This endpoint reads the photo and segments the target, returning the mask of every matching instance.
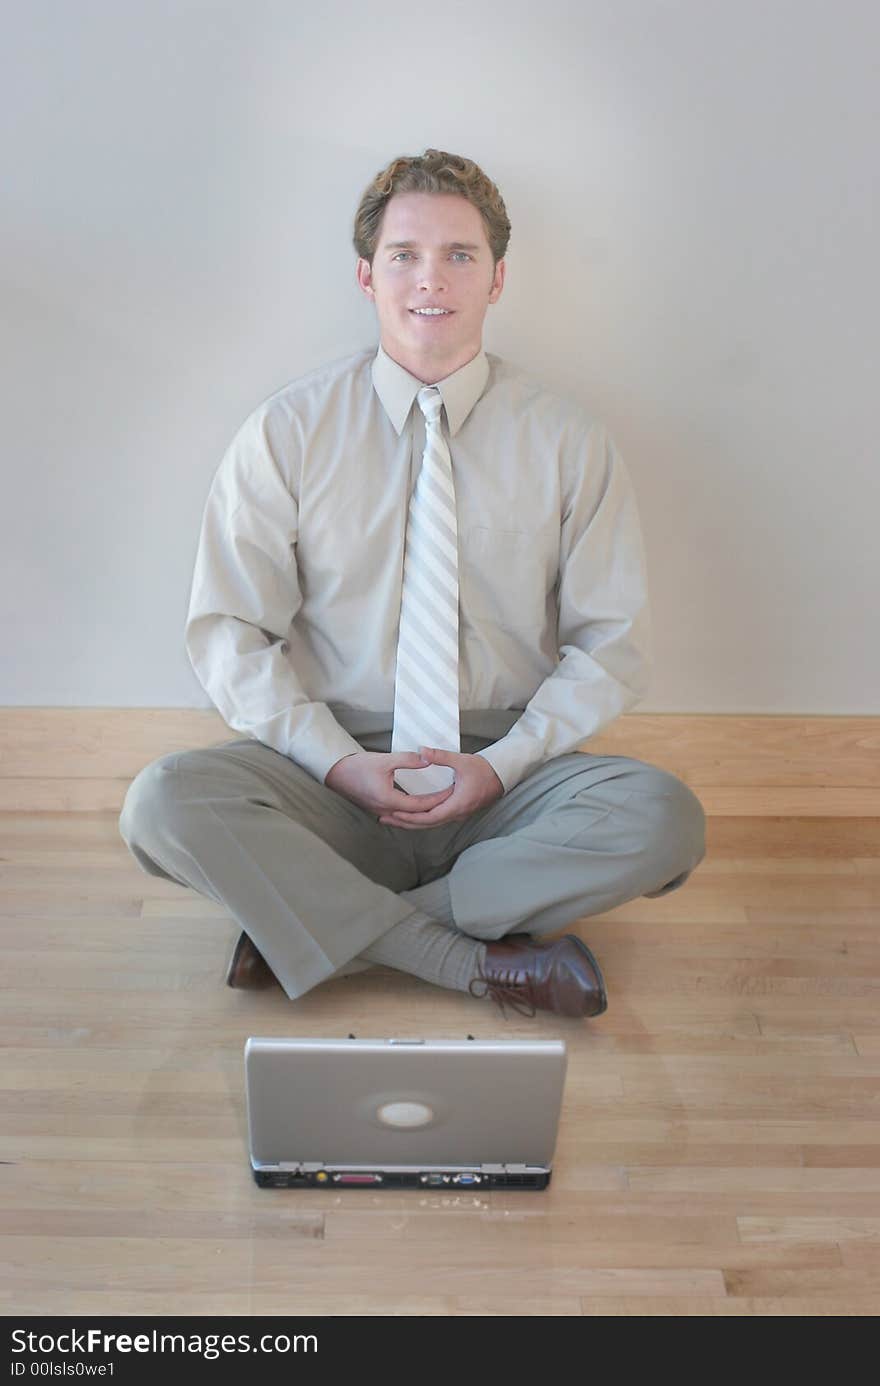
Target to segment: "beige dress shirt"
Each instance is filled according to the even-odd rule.
[[[184,642],[195,673],[229,727],[290,757],[321,782],[338,759],[362,749],[355,736],[392,729],[397,645],[408,507],[423,455],[425,423],[415,397],[423,384],[378,347],[327,364],[284,386],[252,411],[227,449],[210,486],[198,546]],[[634,492],[624,462],[607,430],[578,403],[555,394],[497,355],[483,351],[438,384],[446,410],[440,415],[452,458],[458,515],[461,732],[494,739],[481,751],[508,790],[546,760],[573,750],[645,696],[649,674],[649,614],[643,544]]]

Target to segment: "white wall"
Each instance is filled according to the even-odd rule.
[[[879,8],[870,0],[531,0],[298,4],[260,0],[5,0],[0,68],[0,236],[2,240],[2,601],[3,705],[210,706],[187,661],[182,636],[197,535],[208,486],[230,437],[257,402],[297,374],[377,341],[373,308],[356,288],[350,226],[362,188],[391,157],[433,145],[474,157],[501,187],[513,225],[506,289],[487,319],[486,346],[581,399],[611,428],[636,485],[647,543],[658,668],[642,711],[878,713],[878,228]]]

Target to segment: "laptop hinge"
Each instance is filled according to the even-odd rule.
[[[324,1168],[323,1162],[280,1162],[261,1166],[264,1170],[277,1170],[285,1172],[295,1172],[312,1173]]]
[[[541,1172],[542,1166],[527,1165],[523,1163],[485,1163],[479,1166],[480,1173],[488,1175],[523,1174]],[[263,1165],[259,1168],[268,1171],[276,1170],[287,1173],[314,1173],[334,1166],[326,1166],[323,1162],[300,1162],[290,1161]],[[422,1166],[413,1165],[399,1168],[410,1170],[419,1170]],[[352,1169],[367,1169],[369,1166],[351,1166]]]

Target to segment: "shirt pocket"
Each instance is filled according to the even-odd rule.
[[[545,622],[547,601],[545,564],[540,554],[540,538],[528,532],[474,526],[465,533],[461,553],[462,603],[466,613],[504,629],[540,629]]]

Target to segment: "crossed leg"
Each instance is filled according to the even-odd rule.
[[[669,773],[626,757],[595,757],[576,752],[545,763],[496,802],[465,821],[423,831],[387,827],[271,748],[250,739],[166,756],[144,768],[129,787],[120,819],[120,832],[142,870],[192,888],[224,904],[269,963],[290,998],[300,996],[357,957],[372,956],[446,985],[462,986],[467,971],[482,958],[478,943],[467,957],[455,945],[469,940],[490,942],[512,932],[552,933],[575,919],[612,908],[638,895],[659,895],[681,886],[705,853],[705,816],[695,794]],[[417,964],[422,951],[434,955],[425,972]],[[447,941],[430,929],[447,930]]]

